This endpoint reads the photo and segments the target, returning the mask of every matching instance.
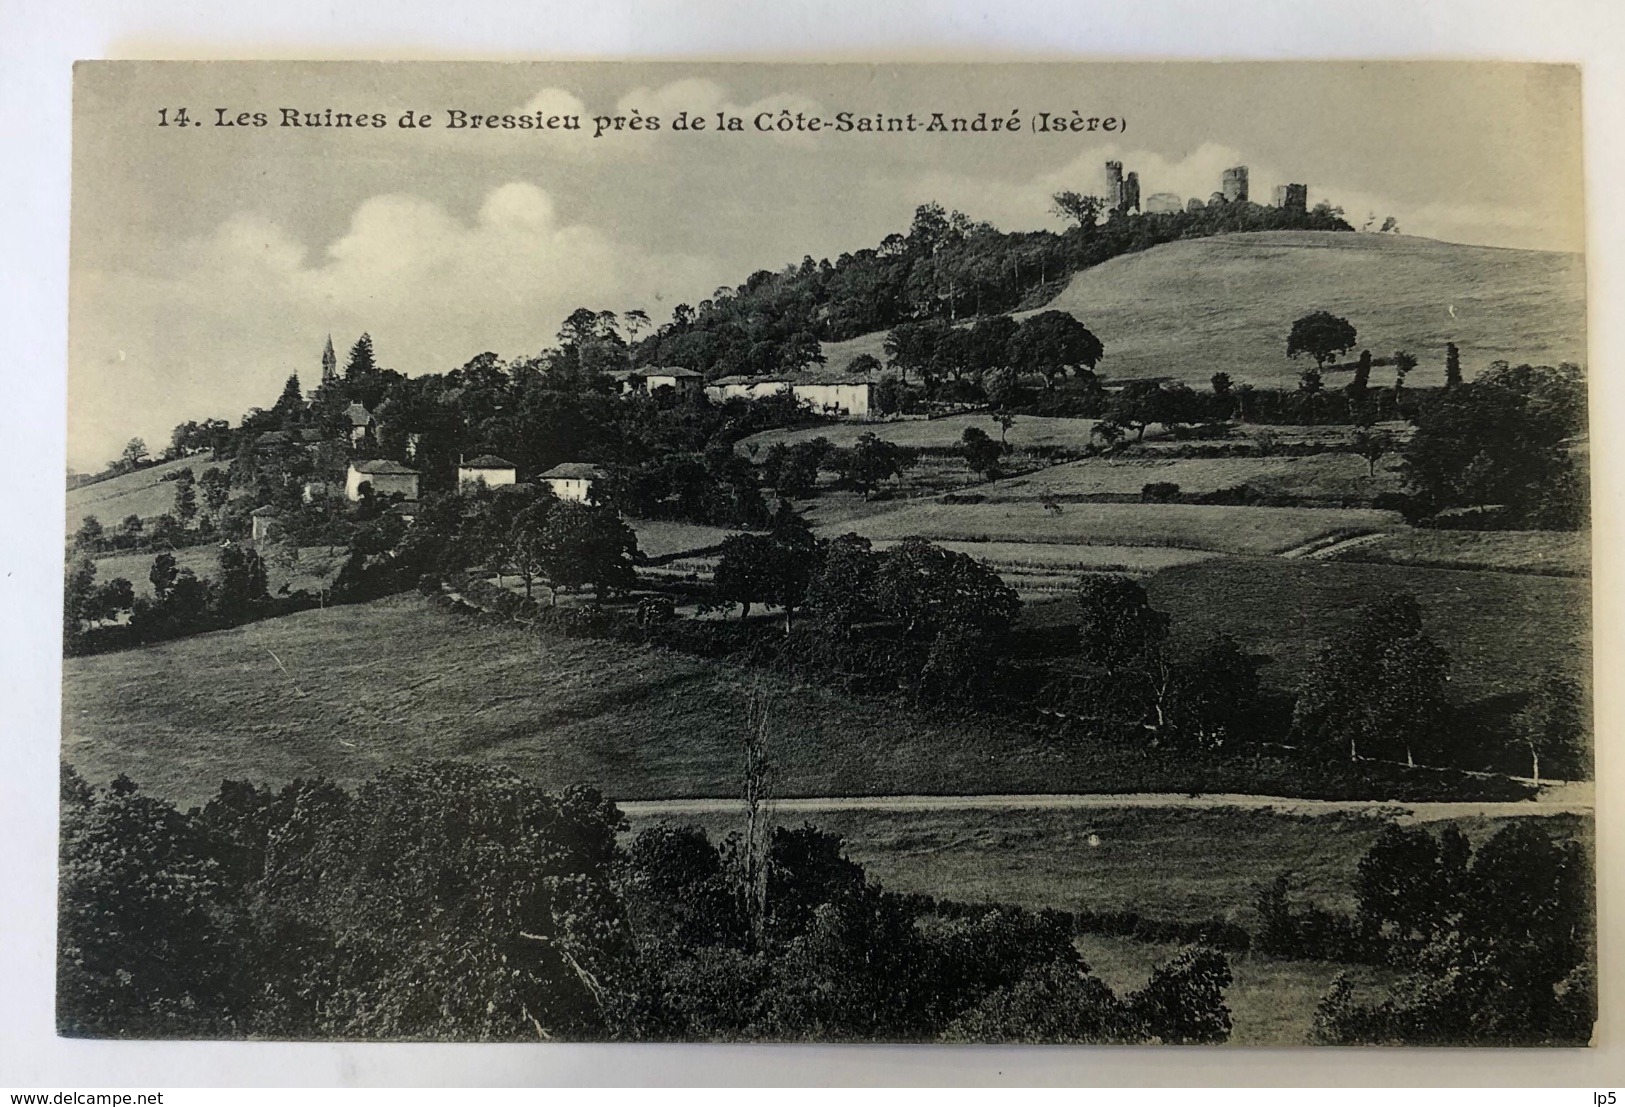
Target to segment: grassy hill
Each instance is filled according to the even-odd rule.
[[[775,792],[780,796],[1069,792],[1257,792],[1274,795],[1399,795],[1400,780],[1359,784],[1330,765],[1312,772],[1266,756],[1251,762],[1223,762],[1092,743],[1064,743],[997,719],[929,719],[901,704],[856,698],[823,686],[650,647],[539,637],[516,626],[484,626],[441,612],[414,595],[312,611],[146,647],[64,661],[63,757],[90,780],[104,782],[122,771],[153,792],[183,805],[204,801],[226,778],[278,784],[304,775],[354,784],[387,767],[430,756],[505,765],[550,787],[592,782],[617,799],[737,795],[746,698],[753,686],[770,695]],[[1434,790],[1439,781],[1423,772],[1407,784]],[[1337,566],[1349,570],[1384,570],[1384,566]]]
[[[209,467],[228,468],[226,464],[201,455],[163,463],[70,490],[66,494],[66,525],[69,532],[76,530],[86,515],[95,515],[105,527],[112,527],[131,513],[149,520],[172,510],[174,502],[174,485],[162,478],[189,468],[197,478]]]
[[[1581,255],[1472,246],[1404,236],[1296,231],[1235,234],[1173,243],[1117,258],[1077,274],[1046,308],[1072,312],[1100,336],[1107,351],[1100,370],[1111,378],[1174,377],[1202,387],[1216,370],[1259,386],[1295,381],[1301,366],[1283,356],[1291,321],[1311,311],[1324,308],[1349,319],[1358,329],[1361,345],[1380,358],[1402,348],[1417,354],[1422,364],[1409,380],[1416,385],[1442,384],[1445,342],[1458,342],[1469,377],[1497,359],[1532,363],[1585,362],[1585,274]],[[862,352],[884,358],[882,332],[823,347],[830,367],[840,367]],[[1372,383],[1391,383],[1391,371],[1378,369]],[[1345,378],[1333,373],[1327,384],[1340,385]]]

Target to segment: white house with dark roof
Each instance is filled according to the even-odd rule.
[[[700,373],[684,367],[648,367],[639,371],[643,380],[642,391],[652,394],[662,388],[671,388],[678,396],[685,397],[700,392],[704,380]]]
[[[419,475],[418,471],[394,461],[383,459],[351,461],[347,474],[346,485],[346,497],[355,502],[362,498],[362,485],[370,485],[374,496],[379,498],[400,493],[405,499],[414,501],[418,500]]]
[[[696,371],[682,367],[643,367],[645,368],[613,370],[606,373],[618,394],[625,395],[640,393],[651,395],[663,388],[671,388],[680,398],[701,392],[703,385],[703,376]]]
[[[725,376],[705,386],[706,395],[714,402],[721,403],[734,398],[757,400],[789,391],[796,400],[820,413],[839,417],[859,419],[867,418],[873,411],[875,382],[862,374],[814,371],[794,375],[757,377]]]
[[[792,390],[797,400],[823,414],[859,419],[868,417],[873,409],[874,383],[861,377],[843,378],[792,383]]]
[[[587,463],[562,463],[542,473],[540,477],[549,487],[557,498],[563,501],[586,503],[590,501],[593,487],[607,476],[606,472],[597,466]]]
[[[515,464],[495,455],[486,454],[459,463],[457,478],[459,487],[466,486],[483,485],[489,488],[515,484],[517,480],[517,468]]]
[[[264,505],[251,512],[251,539],[255,542],[262,542],[274,537],[280,525],[281,512],[273,506]]]

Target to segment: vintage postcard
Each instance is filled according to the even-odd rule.
[[[1586,320],[1579,71],[1571,67],[1488,63],[863,65],[83,62],[75,72],[57,1026],[67,1037],[220,1039],[1574,1046],[1590,1042],[1596,1015]]]

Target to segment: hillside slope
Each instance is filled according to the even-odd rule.
[[[1235,234],[1173,243],[1117,258],[1077,274],[1045,310],[1066,310],[1099,334],[1107,352],[1100,371],[1109,378],[1174,377],[1202,387],[1216,370],[1257,386],[1294,382],[1302,365],[1284,357],[1285,341],[1293,319],[1322,308],[1348,318],[1358,329],[1360,345],[1380,358],[1406,348],[1422,360],[1409,382],[1418,386],[1442,383],[1445,342],[1458,342],[1469,378],[1497,359],[1531,363],[1585,362],[1585,274],[1581,255],[1472,246],[1404,236],[1296,231]],[[839,367],[865,351],[880,356],[885,335],[878,333],[823,347],[830,367]],[[1377,369],[1373,384],[1391,383],[1392,371]],[[1341,385],[1347,375],[1329,374],[1328,386]]]
[[[95,515],[104,527],[111,527],[131,513],[149,520],[173,509],[174,485],[163,478],[190,467],[195,478],[209,467],[229,468],[228,463],[212,461],[206,454],[159,464],[70,490],[66,494],[66,526],[69,533],[77,529],[86,515]]]

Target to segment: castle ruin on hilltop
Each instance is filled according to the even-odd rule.
[[[1121,160],[1107,160],[1105,164],[1106,177],[1105,204],[1107,212],[1140,212],[1163,214],[1184,211],[1195,212],[1211,206],[1250,203],[1249,167],[1243,164],[1223,170],[1219,188],[1205,201],[1199,197],[1191,197],[1188,201],[1173,192],[1157,192],[1147,196],[1142,210],[1140,177],[1136,171],[1125,171]],[[1287,183],[1274,186],[1271,206],[1297,214],[1307,213],[1307,183]]]

